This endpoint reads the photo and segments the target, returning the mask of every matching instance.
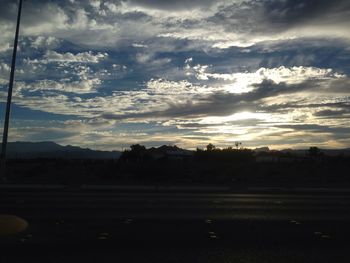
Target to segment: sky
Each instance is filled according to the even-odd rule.
[[[9,141],[53,141],[65,145],[70,144],[94,149],[121,150],[138,143],[148,146],[173,145],[193,149],[212,143],[218,147],[231,147],[238,141],[248,148],[268,146],[273,149],[318,147],[325,148],[349,148],[350,142],[350,0],[340,0],[160,0],[25,0],[23,6],[9,137]],[[17,0],[0,0],[0,124],[3,125],[17,10]]]

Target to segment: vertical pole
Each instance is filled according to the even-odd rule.
[[[20,24],[21,13],[22,5],[22,1],[24,0],[19,0],[18,13],[17,18],[17,22],[15,36],[13,51],[11,69],[9,82],[8,93],[5,116],[4,125],[2,144],[1,151],[1,164],[0,162],[1,168],[1,174],[0,176],[3,181],[7,178],[5,178],[6,155],[6,154],[8,135],[9,121],[10,115],[11,105],[13,86],[16,61],[17,49],[18,43],[18,39]]]

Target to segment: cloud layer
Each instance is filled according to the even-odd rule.
[[[254,147],[267,145],[278,148],[289,147],[298,148],[316,145],[323,147],[350,147],[348,125],[350,114],[349,90],[350,78],[350,1],[303,0],[189,1],[98,0],[80,1],[76,0],[52,1],[37,0],[24,2],[22,24],[13,101],[14,105],[11,140],[49,140],[99,148],[119,148],[137,142],[153,145],[168,143],[193,148],[212,142],[220,146],[230,146],[235,141],[242,141],[245,146]],[[12,0],[0,2],[0,89],[2,112],[6,95],[16,10],[17,6]]]

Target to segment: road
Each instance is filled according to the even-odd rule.
[[[69,252],[71,261],[98,262],[118,259],[127,262],[309,262],[350,262],[350,256],[347,250],[350,245],[350,192],[334,191],[240,191],[236,192],[170,191],[148,191],[78,190],[47,189],[39,190],[8,189],[2,191],[0,202],[0,214],[14,214],[26,219],[29,223],[29,228],[24,232],[15,236],[0,237],[0,245],[5,251],[2,255],[3,262],[21,262],[30,259],[36,262],[71,262],[62,256]],[[24,253],[13,253],[18,250]],[[62,252],[57,254],[57,248]]]

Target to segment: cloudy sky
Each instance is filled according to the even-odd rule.
[[[289,148],[305,148],[311,146],[334,148],[350,148],[350,1],[345,0],[127,0],[24,0],[9,139],[11,141],[52,141],[97,149],[122,149],[136,142],[149,146],[173,144],[188,148],[202,147],[210,142],[220,147],[233,146],[235,141],[241,141],[245,147],[269,146],[276,149]],[[17,8],[17,0],[0,0],[0,110],[2,127],[9,74]]]

